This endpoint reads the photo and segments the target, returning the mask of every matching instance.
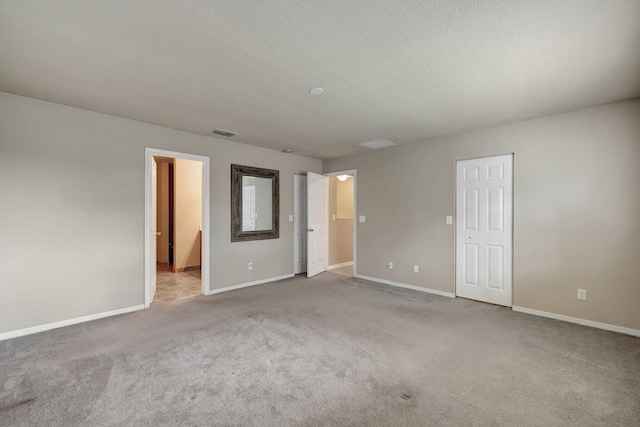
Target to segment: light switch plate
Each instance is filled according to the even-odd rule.
[[[334,213],[332,216],[332,220],[335,221],[336,220],[336,216]]]
[[[587,300],[587,293],[585,289],[578,289],[577,296],[578,299],[581,300]]]
[[[446,216],[446,224],[448,225],[452,225],[453,223],[453,217],[451,216]]]
[[[366,219],[365,216],[359,216],[359,222],[361,223],[365,223]]]
[[[289,215],[289,222],[293,222],[293,215]]]

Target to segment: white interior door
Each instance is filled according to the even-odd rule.
[[[456,221],[456,292],[458,296],[505,306],[512,306],[512,246],[513,188],[513,155],[506,155],[486,158],[461,161],[457,162]]]
[[[150,206],[151,210],[150,218],[151,222],[150,233],[151,234],[149,239],[150,243],[149,253],[150,257],[149,264],[149,273],[151,286],[148,304],[152,303],[156,292],[157,276],[156,270],[157,258],[157,208],[157,163],[153,157],[151,159],[151,202]]]
[[[308,172],[307,177],[307,276],[311,277],[320,273],[328,269],[328,249],[329,232],[328,228],[329,216],[328,196],[329,194],[329,178],[324,176]]]
[[[294,274],[299,274],[307,271],[307,180],[306,176],[296,174],[294,177],[294,262]]]

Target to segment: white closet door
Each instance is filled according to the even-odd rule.
[[[458,296],[505,306],[512,306],[512,266],[513,166],[513,155],[494,157],[461,161],[457,162],[456,221],[456,292]]]

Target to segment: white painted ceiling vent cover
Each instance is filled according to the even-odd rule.
[[[210,132],[213,134],[221,135],[227,137],[232,137],[238,135],[238,133],[233,132],[217,128]]]
[[[366,147],[372,149],[378,149],[393,146],[397,144],[384,139],[378,139],[376,140],[369,141],[367,142],[359,143],[358,145]]]

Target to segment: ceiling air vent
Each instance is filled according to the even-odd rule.
[[[227,137],[232,137],[238,135],[238,133],[236,133],[229,131],[217,128],[212,131],[209,133],[220,135]]]
[[[384,139],[379,139],[375,140],[361,143],[357,144],[371,149],[378,149],[392,146],[396,145],[395,143],[388,141]]]

